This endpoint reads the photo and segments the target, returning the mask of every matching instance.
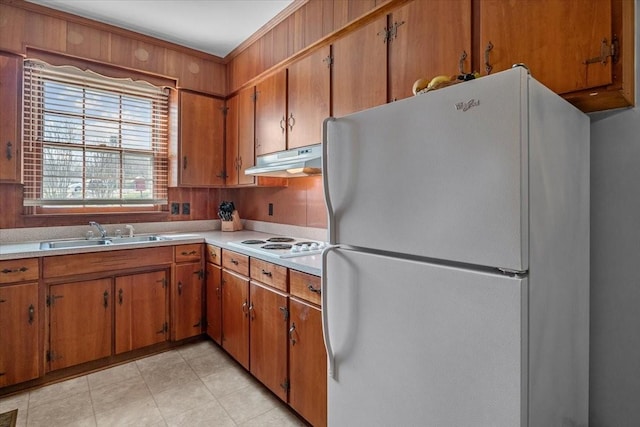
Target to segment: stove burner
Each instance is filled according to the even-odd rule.
[[[279,250],[286,250],[291,249],[292,246],[288,244],[268,244],[261,246],[262,249]]]
[[[300,242],[296,242],[295,245],[297,246],[301,246],[305,245],[309,246],[315,243],[317,244],[317,242],[307,241],[302,241]]]
[[[248,244],[250,245],[257,244],[262,244],[266,243],[265,241],[261,240],[245,240],[240,243],[244,244]]]
[[[288,237],[273,237],[266,240],[269,242],[279,243],[282,242],[293,242],[295,239]]]

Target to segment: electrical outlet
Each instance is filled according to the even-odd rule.
[[[172,202],[171,205],[171,215],[179,215],[180,211],[180,203],[174,202]]]
[[[190,215],[190,203],[182,203],[182,215]]]
[[[269,203],[268,206],[268,214],[269,216],[273,216],[273,203]]]

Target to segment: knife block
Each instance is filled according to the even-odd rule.
[[[221,230],[224,231],[238,231],[243,229],[242,223],[238,214],[237,210],[234,210],[232,214],[232,220],[230,221],[221,221]]]

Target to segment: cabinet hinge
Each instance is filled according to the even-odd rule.
[[[56,299],[59,299],[64,297],[61,295],[55,296],[57,295],[48,295],[46,298],[46,303],[47,307],[50,307],[54,305]]]
[[[165,334],[168,333],[168,322],[165,322],[163,325],[163,330]]]
[[[161,286],[164,288],[168,287],[167,286],[167,280],[165,276],[164,278],[163,278],[159,280],[157,280],[157,283],[161,283]]]
[[[45,357],[47,362],[51,362],[61,358],[61,357],[56,355],[53,351],[49,350],[48,350]]]
[[[334,61],[334,57],[331,55],[328,56],[322,60],[326,65],[326,66],[330,68],[333,65]]]
[[[607,39],[603,37],[600,47],[600,56],[591,58],[584,61],[584,64],[600,63],[606,66],[607,60],[610,56],[613,64],[617,63],[619,58],[618,56],[619,48],[619,39],[615,34],[612,39],[611,43],[609,46]]]
[[[283,383],[280,384],[281,388],[288,392],[290,389],[290,383],[288,378],[286,378]]]
[[[398,27],[406,23],[403,21],[401,22],[394,22],[394,23],[391,28],[390,27],[387,31],[387,39],[384,41],[393,41],[396,37],[397,39],[397,33]]]
[[[223,115],[226,116],[228,114],[229,108],[229,107],[224,106],[226,107],[220,107],[220,109]]]
[[[200,269],[197,273],[198,275],[198,279],[202,280],[203,279],[205,278],[205,273],[204,269]]]
[[[387,43],[388,40],[389,42],[389,29],[385,27],[385,28],[377,33],[377,36],[382,36],[383,38],[383,43]]]
[[[254,101],[252,102],[256,102],[258,98],[260,92],[259,91],[255,91],[251,96],[251,99]]]
[[[288,320],[289,318],[289,310],[285,307],[281,307],[283,306],[279,307],[279,310],[282,312],[284,320]]]

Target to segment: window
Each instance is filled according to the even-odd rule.
[[[106,77],[70,66],[52,66],[37,60],[26,60],[24,73],[24,206],[160,205],[167,203],[168,157],[168,90],[144,82]]]

